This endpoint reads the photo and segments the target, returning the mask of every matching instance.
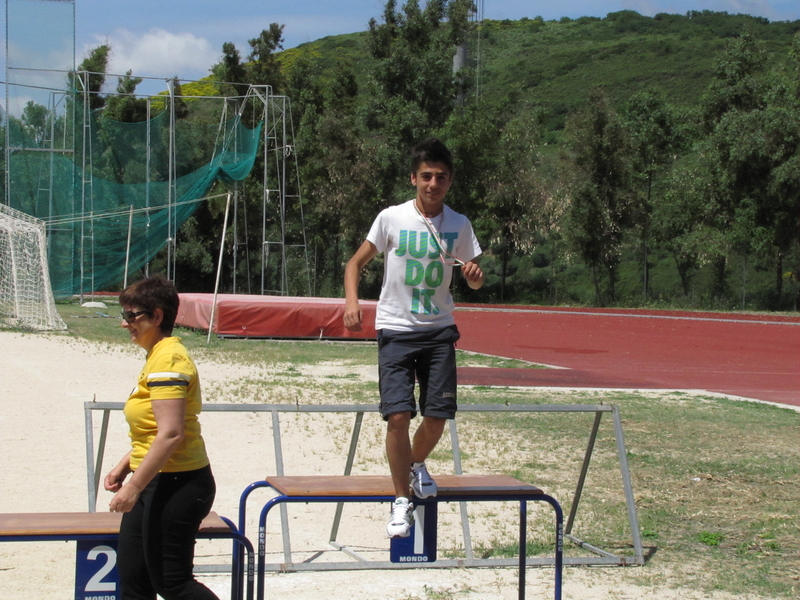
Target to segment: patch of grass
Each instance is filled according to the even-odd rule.
[[[698,540],[704,545],[714,547],[719,546],[724,537],[721,533],[717,532],[711,532],[703,531],[698,534]]]
[[[650,540],[654,541],[658,539],[659,535],[656,531],[649,529],[642,529],[641,534],[642,538],[646,540]]]
[[[439,588],[426,585],[422,589],[423,596],[413,595],[408,595],[400,600],[454,600],[459,596],[467,595],[471,590],[467,586],[460,589],[453,589]]]
[[[84,308],[76,304],[57,304],[57,310],[68,327],[68,331],[62,334],[54,334],[88,339],[92,341],[114,344],[121,344],[130,343],[127,333],[121,327],[120,307],[115,300],[104,300],[108,308]]]
[[[469,351],[457,350],[456,355],[457,365],[460,367],[480,367],[503,368],[549,368],[541,365],[520,360],[480,354]]]
[[[342,379],[349,380],[353,380],[358,378],[358,374],[352,373],[347,373],[342,375],[326,375],[325,378],[328,379],[340,380]]]
[[[476,545],[474,548],[475,555],[484,558],[509,558],[519,556],[519,544],[505,541],[495,540],[486,545]],[[555,550],[553,543],[543,543],[539,541],[528,541],[526,544],[526,556],[530,557],[535,556],[552,556]]]

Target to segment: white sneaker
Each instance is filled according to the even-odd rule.
[[[424,462],[422,463],[414,463],[411,468],[410,483],[413,493],[419,498],[435,497],[438,492],[437,485],[428,472]]]
[[[404,538],[409,536],[411,528],[414,522],[413,509],[413,504],[406,498],[400,498],[396,499],[392,505],[392,514],[386,528],[388,538]]]

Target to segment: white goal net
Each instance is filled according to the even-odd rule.
[[[49,330],[63,330],[67,328],[56,309],[51,287],[47,262],[45,226],[44,222],[0,203],[0,326],[12,327],[42,331]]]

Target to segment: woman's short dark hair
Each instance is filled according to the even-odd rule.
[[[178,312],[180,302],[178,293],[172,282],[161,276],[156,276],[143,279],[129,286],[119,294],[119,305],[138,308],[145,311],[152,316],[157,308],[163,311],[163,318],[159,327],[164,334],[171,335]]]
[[[432,163],[436,162],[444,164],[452,176],[453,172],[453,159],[452,154],[443,142],[437,138],[431,137],[421,142],[414,147],[412,151],[411,162],[411,173],[416,174],[419,168],[422,163]]]

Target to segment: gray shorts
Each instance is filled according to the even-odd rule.
[[[460,335],[456,326],[431,330],[408,332],[382,329],[377,332],[379,354],[380,412],[385,421],[391,414],[409,411],[412,418],[418,413],[414,393],[415,379],[419,384],[419,407],[422,415],[443,418],[454,418],[457,408],[457,385],[455,351],[455,344]]]

